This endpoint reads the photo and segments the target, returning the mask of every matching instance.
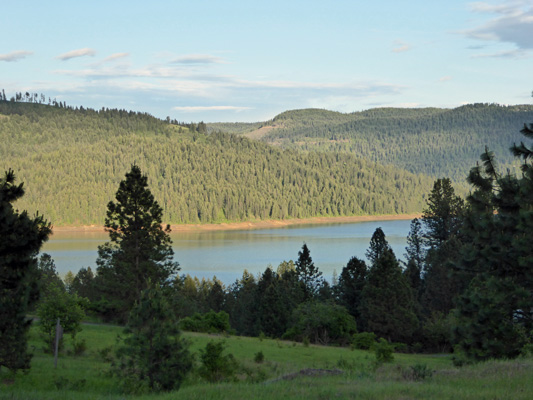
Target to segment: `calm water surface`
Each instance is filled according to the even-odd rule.
[[[230,284],[242,276],[244,268],[255,275],[262,272],[270,265],[277,267],[282,261],[296,260],[304,242],[309,247],[314,264],[323,272],[324,277],[330,280],[335,270],[339,274],[352,255],[366,260],[365,254],[371,237],[377,227],[381,227],[397,257],[402,259],[405,252],[406,239],[410,226],[410,220],[383,221],[352,223],[339,223],[291,226],[281,228],[257,230],[200,232],[187,232],[171,233],[175,258],[180,264],[182,273],[199,277],[211,278],[215,276],[226,284]],[[62,276],[69,270],[75,273],[82,267],[96,268],[97,247],[108,240],[108,235],[101,233],[74,232],[74,233],[55,233],[44,246],[42,251],[51,255],[55,262],[58,271]]]

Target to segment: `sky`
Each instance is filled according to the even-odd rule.
[[[38,93],[73,106],[117,108],[149,113],[160,118],[170,118],[185,122],[246,122],[265,121],[288,109],[319,108],[347,113],[379,107],[438,107],[451,108],[470,103],[530,104],[533,87],[533,0],[501,0],[476,2],[456,0],[390,0],[270,1],[240,0],[138,1],[134,0],[50,1],[3,1],[0,16],[0,87],[8,98],[19,92]]]

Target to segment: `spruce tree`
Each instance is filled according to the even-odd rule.
[[[51,232],[50,224],[41,216],[29,217],[26,211],[20,212],[14,209],[12,203],[24,195],[23,183],[16,185],[14,172],[10,169],[0,181],[0,247],[0,367],[4,366],[13,371],[29,368],[31,356],[27,349],[27,336],[31,323],[26,317],[27,310],[38,299],[39,293],[38,286],[37,255],[44,241],[46,241]]]
[[[533,150],[522,143],[511,148],[514,155],[523,159],[521,177],[510,173],[500,174],[496,166],[493,154],[487,150],[481,157],[482,163],[471,170],[468,180],[475,189],[468,199],[469,208],[463,226],[465,242],[461,249],[461,257],[457,267],[473,275],[467,290],[459,298],[456,314],[455,341],[467,357],[476,360],[483,360],[496,357],[515,357],[522,351],[522,347],[533,340],[533,252],[530,238],[533,231],[533,165],[531,161]],[[533,126],[525,127],[521,132],[528,138],[533,138]]]
[[[296,266],[296,272],[299,280],[302,284],[304,290],[305,300],[309,300],[317,294],[322,281],[321,277],[322,274],[315,265],[310,255],[310,251],[306,244],[304,243],[301,251],[298,252],[298,259],[295,264]]]
[[[352,316],[356,319],[357,325],[359,330],[364,330],[365,324],[360,315],[361,297],[366,282],[368,270],[365,262],[356,257],[352,257],[342,271],[339,277],[339,281],[335,288],[335,292],[337,296],[339,304],[345,307]]]
[[[390,250],[390,247],[387,241],[384,232],[379,226],[372,235],[369,248],[366,253],[366,256],[369,261],[372,266],[377,260],[386,250]]]
[[[162,209],[156,201],[148,188],[147,177],[143,176],[139,167],[134,164],[126,175],[126,179],[122,181],[116,194],[116,202],[109,202],[107,214],[105,221],[105,228],[110,237],[110,241],[98,248],[97,271],[98,283],[105,297],[110,303],[111,308],[118,319],[124,321],[135,301],[139,300],[141,292],[146,289],[149,279],[155,285],[165,285],[179,270],[179,264],[173,261],[173,252],[169,235],[171,226],[162,227]]]
[[[362,292],[361,307],[362,317],[365,321],[367,330],[390,341],[409,342],[418,325],[412,291],[392,250],[387,248],[376,260],[369,272],[367,281]]]
[[[188,349],[188,345],[180,335],[177,322],[169,312],[170,306],[162,288],[149,284],[147,289],[143,290],[139,299],[131,311],[125,332],[127,335],[117,353],[118,360],[115,366],[118,375],[122,377],[125,390],[141,392],[146,385],[150,390],[160,391],[177,390],[192,367],[192,357]]]

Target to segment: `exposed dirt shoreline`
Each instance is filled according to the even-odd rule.
[[[295,225],[338,223],[347,223],[371,221],[408,220],[415,218],[419,218],[421,214],[401,214],[397,215],[382,215],[360,216],[328,217],[321,217],[281,220],[276,220],[254,221],[229,223],[211,224],[193,224],[171,225],[172,232],[187,232],[210,231],[239,230],[266,229],[277,228]],[[104,226],[91,225],[89,226],[53,226],[53,232],[104,232]]]

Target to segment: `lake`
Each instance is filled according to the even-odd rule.
[[[188,274],[202,278],[211,278],[215,276],[225,284],[229,284],[240,278],[245,269],[255,275],[262,272],[270,265],[276,268],[282,261],[297,260],[299,251],[305,241],[310,251],[312,259],[327,280],[331,281],[334,271],[339,274],[350,258],[356,256],[366,260],[365,253],[369,246],[370,239],[376,228],[381,227],[397,257],[402,259],[405,252],[406,240],[410,227],[410,220],[398,220],[394,221],[369,221],[354,223],[339,223],[298,225],[269,229],[230,231],[175,232],[171,233],[175,255],[174,259],[180,263],[181,269],[180,274]],[[42,251],[51,255],[55,262],[57,270],[62,277],[69,270],[75,273],[82,267],[90,267],[96,270],[97,247],[108,240],[108,235],[103,232],[56,232],[43,247]]]

